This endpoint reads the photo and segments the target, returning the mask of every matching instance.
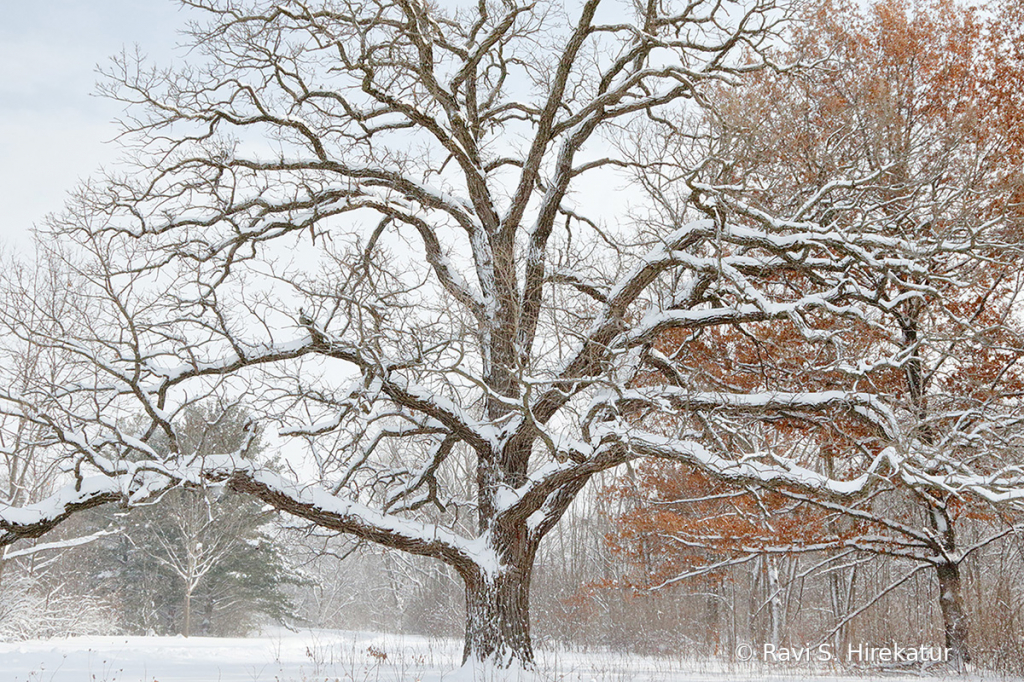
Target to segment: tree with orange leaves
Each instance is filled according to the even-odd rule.
[[[1020,397],[1024,392],[1018,298],[1024,284],[1016,263],[1021,251],[1021,175],[1016,165],[1024,135],[1018,88],[1024,67],[1019,41],[1021,5],[1008,4],[988,23],[973,10],[945,0],[916,3],[881,0],[862,13],[855,5],[817,3],[782,61],[800,60],[806,67],[758,74],[746,87],[720,91],[714,147],[695,150],[684,124],[659,120],[642,134],[667,167],[690,167],[702,153],[704,174],[666,173],[648,186],[660,220],[675,220],[688,202],[711,216],[736,215],[769,229],[797,228],[840,235],[871,234],[878,255],[873,267],[861,268],[850,258],[834,262],[851,291],[884,292],[886,301],[866,316],[823,305],[842,321],[825,326],[814,312],[699,331],[665,331],[649,347],[652,371],[638,382],[648,388],[676,386],[677,423],[702,430],[720,453],[739,453],[733,474],[754,463],[787,462],[827,477],[876,482],[871,493],[852,499],[836,489],[795,489],[791,481],[730,474],[729,469],[690,471],[645,464],[637,489],[619,491],[636,501],[613,542],[657,555],[650,582],[660,584],[744,557],[786,552],[848,549],[910,559],[935,572],[946,645],[960,669],[970,661],[967,618],[962,595],[960,565],[973,551],[1019,527]],[[864,392],[887,401],[899,426],[893,433],[880,433],[850,412],[816,413],[765,406],[765,414],[741,417],[687,398],[696,391],[729,395]],[[957,543],[957,526],[968,516],[985,519],[989,532],[968,547]],[[886,244],[906,238],[920,240],[921,249],[903,262],[885,259]],[[798,297],[813,280],[790,276],[776,280],[777,289]],[[981,479],[999,483],[995,489],[976,486]],[[651,401],[637,400],[637,419]],[[714,287],[713,279],[683,287]],[[962,249],[940,248],[961,239]],[[881,467],[886,452],[899,454]]]

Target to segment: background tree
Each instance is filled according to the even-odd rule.
[[[730,186],[728,203],[754,220],[779,225],[768,216],[787,215],[843,233],[870,225],[878,240],[912,237],[926,245],[995,227],[989,238],[970,245],[981,258],[966,263],[959,253],[926,247],[913,256],[913,274],[896,283],[871,272],[847,273],[891,294],[875,314],[847,322],[856,334],[835,333],[834,343],[809,343],[798,328],[801,320],[749,323],[696,339],[668,333],[657,343],[658,352],[690,367],[706,389],[749,390],[756,384],[782,391],[815,390],[865,391],[890,397],[912,446],[931,453],[931,462],[919,475],[898,477],[853,504],[781,488],[762,494],[725,489],[716,503],[729,508],[713,514],[702,501],[714,487],[697,474],[650,467],[645,483],[654,499],[638,513],[654,536],[685,554],[661,567],[671,573],[694,546],[719,553],[716,561],[774,553],[847,548],[905,558],[934,569],[946,643],[961,664],[970,659],[960,566],[971,553],[1019,528],[1018,495],[950,484],[941,472],[959,469],[994,473],[1019,461],[1018,405],[1022,386],[1019,311],[1020,275],[1013,263],[1020,251],[1019,176],[1005,164],[1018,142],[1012,129],[1017,104],[986,97],[994,42],[1002,40],[998,25],[986,27],[970,9],[945,1],[915,5],[887,0],[865,10],[829,2],[813,6],[794,48],[817,67],[791,74],[761,73],[738,88],[721,90],[719,156],[726,159],[715,182]],[[781,418],[727,445],[742,450],[782,448],[829,477],[878,447],[866,443],[874,436],[852,421]],[[957,528],[970,522],[972,542],[957,544]],[[1006,414],[1003,424],[994,427],[984,412]],[[683,376],[675,369],[646,383]],[[767,502],[780,492],[789,502]],[[736,518],[754,526],[733,527]],[[787,505],[797,514],[780,516]]]
[[[119,533],[94,545],[85,561],[89,563],[89,579],[107,600],[116,604],[121,628],[129,632],[166,634],[241,635],[266,622],[288,622],[292,616],[287,588],[298,582],[268,526],[273,521],[266,512],[260,513],[260,503],[233,493],[218,494],[214,491],[176,490],[169,492],[157,507],[143,507],[119,516]]]
[[[26,536],[30,541],[15,549],[11,543],[20,536],[0,531],[0,634],[2,638],[95,633],[110,625],[110,613],[100,597],[78,593],[56,575],[64,553],[76,554],[75,549],[100,538],[110,531],[105,526],[87,529],[75,528],[71,532],[37,541],[38,533],[29,531]],[[4,414],[0,419],[0,509],[26,509],[52,498],[61,486],[60,453],[49,446],[45,428],[23,415]],[[34,326],[44,326],[59,318],[72,324],[80,302],[68,285],[68,273],[60,268],[55,259],[45,260],[34,267],[5,253],[1,258],[5,275],[30,295],[17,298],[5,298],[2,304],[8,306],[8,314],[19,317]],[[75,378],[75,373],[68,373],[67,356],[51,348],[36,345],[29,340],[5,336],[0,341],[0,384],[19,394],[21,399],[38,407],[48,404],[46,385],[52,387]]]
[[[258,624],[261,617],[284,622],[290,611],[286,589],[297,581],[285,560],[282,549],[273,536],[274,514],[257,501],[222,489],[179,488],[163,493],[157,502],[127,512],[96,513],[101,524],[114,526],[118,533],[95,545],[91,560],[92,580],[101,586],[100,593],[119,603],[122,627],[130,631],[190,634],[239,634]],[[181,415],[177,435],[190,451],[201,455],[239,450],[246,414],[236,406],[218,407],[197,404]],[[262,458],[263,443],[257,439],[249,441],[245,456],[252,459]],[[161,439],[155,439],[153,447],[161,447]]]

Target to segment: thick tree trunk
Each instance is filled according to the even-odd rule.
[[[474,665],[481,663],[503,668],[519,667],[533,669],[534,660],[530,631],[529,596],[538,538],[529,538],[525,524],[520,522],[507,526],[499,525],[488,535],[493,542],[495,561],[494,565],[482,565],[462,574],[466,591],[466,631],[463,663]]]
[[[936,568],[940,592],[939,601],[942,614],[946,646],[948,651],[949,661],[958,670],[963,671],[971,660],[968,648],[968,620],[963,601],[959,565],[951,562],[937,564]]]
[[[498,667],[516,667],[533,668],[534,659],[530,634],[529,603],[530,576],[533,567],[531,560],[527,566],[505,567],[497,573],[489,574],[485,572],[466,580],[466,630],[463,662],[489,662]]]

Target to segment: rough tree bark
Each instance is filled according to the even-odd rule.
[[[941,551],[934,560],[939,591],[939,603],[942,616],[945,646],[949,653],[949,660],[956,669],[962,672],[972,660],[969,648],[969,620],[964,603],[959,561],[960,557],[957,551],[954,527],[944,508],[934,507],[929,512],[929,520],[941,546]]]
[[[534,659],[530,629],[529,597],[536,543],[526,544],[502,553],[501,567],[496,570],[480,570],[464,578],[466,586],[466,628],[463,660],[493,660],[506,668],[511,659],[532,666]]]

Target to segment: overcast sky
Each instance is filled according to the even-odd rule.
[[[3,2],[4,19],[0,24],[0,160],[0,242],[23,243],[31,225],[39,224],[47,212],[59,209],[68,190],[117,154],[115,145],[108,143],[117,131],[112,122],[121,109],[116,105],[93,95],[97,78],[95,68],[124,47],[137,45],[163,65],[173,58],[185,16],[171,0],[46,0],[42,2],[7,1]]]

